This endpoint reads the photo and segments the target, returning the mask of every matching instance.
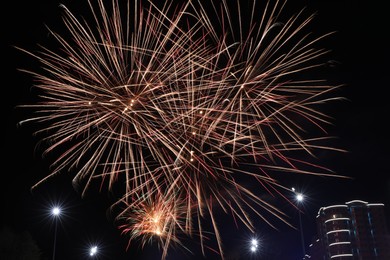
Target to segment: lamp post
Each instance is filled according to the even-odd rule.
[[[305,249],[304,239],[302,223],[301,210],[299,206],[303,203],[304,199],[304,195],[301,193],[296,192],[296,191],[293,187],[292,190],[295,194],[295,197],[297,204],[299,219],[299,223],[301,239],[301,243],[303,256],[307,255],[306,254]]]
[[[57,226],[58,218],[59,218],[61,213],[61,209],[57,206],[56,206],[52,208],[51,213],[54,218],[55,226],[54,236],[53,253],[52,259],[54,260],[55,259],[56,247],[57,231]]]

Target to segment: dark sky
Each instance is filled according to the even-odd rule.
[[[389,117],[390,105],[388,96],[389,88],[390,33],[387,27],[390,23],[385,1],[359,0],[321,0],[299,1],[291,0],[298,8],[307,6],[308,10],[318,13],[311,27],[314,33],[336,31],[335,35],[321,44],[331,50],[329,58],[329,81],[347,85],[339,92],[349,100],[328,109],[336,119],[328,133],[338,137],[337,145],[349,151],[341,154],[323,154],[320,158],[325,164],[341,175],[353,177],[349,180],[344,179],[301,177],[290,184],[303,191],[310,197],[305,204],[305,213],[302,217],[306,248],[315,233],[315,217],[320,207],[348,202],[355,199],[375,203],[384,203],[389,226],[390,206],[390,135]],[[13,228],[16,233],[28,231],[47,259],[51,259],[54,231],[52,220],[47,211],[50,205],[58,201],[63,202],[65,213],[58,228],[57,236],[56,259],[87,259],[88,244],[98,243],[102,251],[99,259],[159,259],[158,249],[148,245],[143,251],[136,246],[126,251],[126,239],[120,235],[106,211],[112,198],[108,195],[92,191],[83,199],[72,187],[71,176],[57,176],[32,192],[29,188],[48,173],[48,162],[35,152],[36,141],[29,128],[19,128],[16,124],[26,116],[16,106],[28,101],[32,79],[16,70],[33,65],[31,58],[15,50],[13,46],[35,49],[37,43],[45,45],[48,35],[45,23],[54,29],[60,24],[59,2],[75,9],[79,6],[76,1],[68,0],[61,2],[54,0],[21,1],[15,0],[3,4],[1,43],[2,57],[2,109],[3,117],[2,138],[2,174],[1,191],[2,225]],[[301,253],[299,232],[279,224],[280,231],[271,230],[259,221],[257,234],[263,241],[262,251],[258,259],[276,259],[297,260]],[[248,256],[246,245],[251,233],[244,229],[237,230],[230,222],[222,232],[226,237],[227,255],[232,257],[238,254]],[[175,248],[168,259],[200,259],[199,255],[193,256]],[[288,213],[294,226],[298,223],[298,214],[290,209]],[[207,252],[208,259],[213,259],[214,253]],[[197,247],[190,244],[191,249]]]

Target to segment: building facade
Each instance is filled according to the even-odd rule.
[[[370,203],[359,200],[355,200],[339,205],[334,205],[320,208],[317,217],[317,226],[318,238],[310,245],[308,259],[319,260],[390,260],[390,241],[384,209],[384,204],[380,203]]]

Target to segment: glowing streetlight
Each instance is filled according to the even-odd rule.
[[[53,250],[53,254],[52,258],[53,260],[55,259],[56,247],[57,231],[57,226],[58,218],[60,217],[61,213],[61,208],[58,207],[58,206],[54,206],[51,211],[51,215],[54,217],[55,225],[54,241]]]
[[[95,256],[96,255],[98,251],[98,247],[96,246],[91,246],[89,252],[90,252],[89,255],[91,256]]]
[[[252,239],[251,241],[250,248],[251,252],[256,252],[258,249],[258,240],[256,239]]]
[[[297,195],[296,193],[296,198],[299,203],[303,201],[304,199],[303,194],[298,193]]]
[[[292,190],[295,194],[295,198],[297,202],[298,211],[299,219],[300,230],[301,238],[301,243],[303,255],[304,256],[306,255],[304,242],[304,238],[303,231],[302,222],[301,211],[299,205],[303,203],[304,199],[304,195],[301,193],[296,192],[295,188],[292,188]]]

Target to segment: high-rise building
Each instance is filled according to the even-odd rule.
[[[339,205],[334,205],[320,208],[317,217],[317,226],[318,238],[310,245],[308,259],[317,260],[390,260],[390,240],[384,209],[384,204],[380,203],[370,203],[359,200],[355,200]]]

